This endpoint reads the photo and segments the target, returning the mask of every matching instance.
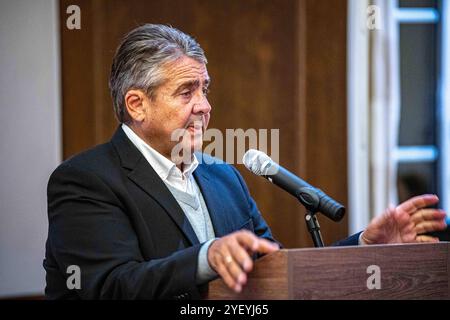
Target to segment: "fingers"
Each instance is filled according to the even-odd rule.
[[[253,252],[266,253],[274,252],[279,249],[278,245],[272,243],[264,239],[260,239],[250,232],[246,231],[240,231],[214,241],[209,248],[208,253],[208,261],[213,269],[220,275],[228,287],[237,292],[241,291],[247,280],[246,273],[251,271],[253,267],[253,262],[250,256]]]
[[[424,235],[420,236],[417,236],[416,238],[416,242],[425,243],[435,243],[439,242],[439,238],[429,236],[425,236]]]
[[[410,214],[412,214],[418,210],[435,204],[438,203],[439,199],[436,195],[422,195],[410,199],[404,202],[397,207],[398,210],[401,210],[406,212]]]
[[[243,271],[247,272],[251,271],[253,266],[253,262],[251,258],[250,257],[249,252],[242,247],[238,245],[233,245],[235,246],[230,246],[230,250],[231,254],[230,254],[233,258],[239,264]]]
[[[225,276],[224,279],[225,283],[231,288],[237,292],[241,292],[242,288],[246,281],[246,274],[243,270],[241,266],[238,262],[235,256],[233,256],[231,252],[225,249],[221,254],[222,256],[222,260],[220,266],[222,267],[222,271]],[[245,257],[250,261],[251,267],[253,263],[250,258],[246,252],[247,257]]]
[[[246,270],[250,271],[253,267],[253,262],[248,254],[238,243],[233,237],[228,236],[213,242],[208,251],[208,261],[213,269],[217,272],[224,281],[227,286],[237,292],[240,292],[246,281]]]
[[[417,224],[423,221],[442,220],[446,218],[446,214],[445,211],[437,209],[423,209],[414,213],[411,217],[413,223]]]
[[[236,292],[240,292],[240,288],[228,269],[228,268],[225,261],[221,263],[219,262],[214,268],[223,280],[227,286],[236,291]]]
[[[247,231],[243,231],[236,233],[236,238],[239,242],[241,244],[248,248],[252,252],[266,253],[265,254],[273,252],[279,249],[278,245],[267,240],[256,237],[255,235]]]
[[[445,221],[446,215],[445,211],[437,209],[423,209],[414,213],[411,217],[412,222],[416,225],[415,230],[417,234],[421,234],[431,232],[444,230],[447,226]]]
[[[415,226],[415,230],[417,234],[421,234],[426,233],[444,230],[448,227],[445,221],[446,220],[438,220],[434,221],[423,221],[419,223]]]

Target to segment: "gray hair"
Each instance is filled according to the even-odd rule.
[[[116,52],[113,60],[109,82],[109,86],[113,102],[115,114],[119,122],[124,123],[128,122],[130,118],[125,105],[125,94],[131,89],[142,89],[149,97],[153,97],[154,90],[165,81],[162,67],[168,63],[175,61],[183,55],[192,58],[201,63],[207,64],[207,60],[203,50],[197,42],[190,36],[170,26],[151,24],[145,24],[129,32],[123,39]]]

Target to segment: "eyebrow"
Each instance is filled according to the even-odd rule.
[[[186,88],[196,88],[200,86],[200,81],[198,80],[190,80],[192,81],[187,81],[179,85],[175,91],[175,94],[177,94]],[[208,77],[205,81],[204,85],[207,87],[210,85],[211,81],[210,77],[209,79]]]

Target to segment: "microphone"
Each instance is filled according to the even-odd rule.
[[[285,190],[295,197],[312,213],[320,212],[329,218],[335,221],[340,221],[343,217],[345,213],[345,207],[325,194],[323,191],[314,187],[276,163],[266,154],[257,150],[251,149],[244,154],[243,163],[247,169],[256,175],[264,177],[272,183]]]

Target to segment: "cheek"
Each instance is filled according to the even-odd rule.
[[[185,108],[179,109],[179,110],[174,117],[176,117],[177,125],[179,128],[183,128],[186,127],[189,122],[190,122],[192,114],[192,108],[186,107]]]
[[[182,104],[173,102],[174,103],[167,103],[164,108],[160,108],[157,112],[158,112],[158,121],[155,125],[163,129],[166,133],[170,133],[175,130],[185,128],[189,122],[191,118],[192,112],[192,107],[187,105]]]
[[[172,109],[164,114],[160,119],[160,123],[157,125],[164,127],[169,130],[174,130],[180,128],[184,128],[187,123],[189,119],[190,114],[186,112],[180,111],[180,109]]]

